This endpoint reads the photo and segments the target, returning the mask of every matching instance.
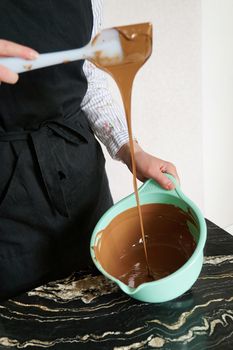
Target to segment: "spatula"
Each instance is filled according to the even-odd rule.
[[[52,66],[57,64],[66,63],[73,61],[85,59],[93,59],[96,57],[103,59],[105,61],[105,65],[109,63],[109,64],[120,63],[123,58],[123,51],[121,45],[119,33],[117,29],[111,28],[103,30],[89,43],[85,46],[81,48],[69,50],[50,53],[46,53],[40,54],[38,58],[34,60],[27,60],[19,58],[13,57],[0,58],[0,65],[3,65],[16,73],[20,73],[45,67]]]

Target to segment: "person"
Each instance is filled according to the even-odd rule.
[[[124,114],[114,101],[108,89],[105,74],[88,61],[79,61],[27,72],[19,76],[5,67],[0,65],[0,160],[2,165],[0,179],[0,298],[5,299],[54,279],[65,277],[72,272],[90,266],[89,242],[92,231],[98,220],[113,203],[105,168],[105,160],[98,139],[106,146],[112,158],[123,161],[131,170],[131,164],[127,128]],[[71,49],[84,46],[99,31],[102,13],[102,0],[74,0],[58,1],[52,0],[48,2],[22,0],[18,2],[11,0],[0,1],[1,20],[0,25],[0,56],[15,56],[27,59],[36,59],[40,53]],[[169,190],[175,187],[163,173],[171,173],[179,181],[178,175],[174,165],[145,152],[135,140],[135,157],[138,179],[154,178],[165,188]]]

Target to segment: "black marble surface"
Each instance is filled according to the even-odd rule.
[[[113,284],[100,275],[77,274],[61,281],[53,282],[0,304],[0,349],[42,349],[47,348],[53,350],[111,349],[120,350],[143,349],[152,349],[181,350],[185,349],[202,350],[210,349],[227,350],[233,349],[233,237],[226,232],[207,220],[208,230],[208,237],[205,252],[205,262],[199,279],[190,290],[176,300],[161,304],[147,304],[129,298]]]

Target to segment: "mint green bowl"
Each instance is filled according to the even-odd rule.
[[[124,292],[131,297],[141,301],[155,303],[169,301],[181,295],[191,288],[199,276],[203,263],[203,251],[207,235],[206,225],[205,220],[201,212],[193,202],[183,194],[175,179],[170,174],[166,174],[176,185],[176,189],[168,191],[164,189],[152,179],[146,181],[139,189],[140,205],[155,203],[172,204],[186,212],[190,209],[196,224],[194,225],[188,221],[188,226],[197,244],[194,252],[187,262],[180,268],[168,276],[152,282],[143,283],[136,288],[131,288],[116,278],[110,275],[101,265],[96,258],[94,248],[101,236],[101,231],[119,214],[126,210],[136,206],[136,202],[134,193],[123,199],[114,205],[101,217],[94,230],[91,238],[90,247],[91,255],[95,265],[103,275],[116,283],[120,288]]]

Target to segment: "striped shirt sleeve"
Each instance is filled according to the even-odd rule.
[[[91,127],[97,137],[106,147],[109,153],[113,159],[117,159],[116,154],[123,145],[129,141],[127,127],[126,118],[122,107],[115,102],[109,90],[106,74],[90,62],[86,60],[84,63],[83,70],[88,82],[88,88],[86,94],[83,99],[81,106],[87,117]],[[102,12],[103,0],[92,0],[93,16],[93,25],[92,38],[96,35],[100,29],[102,21]]]

